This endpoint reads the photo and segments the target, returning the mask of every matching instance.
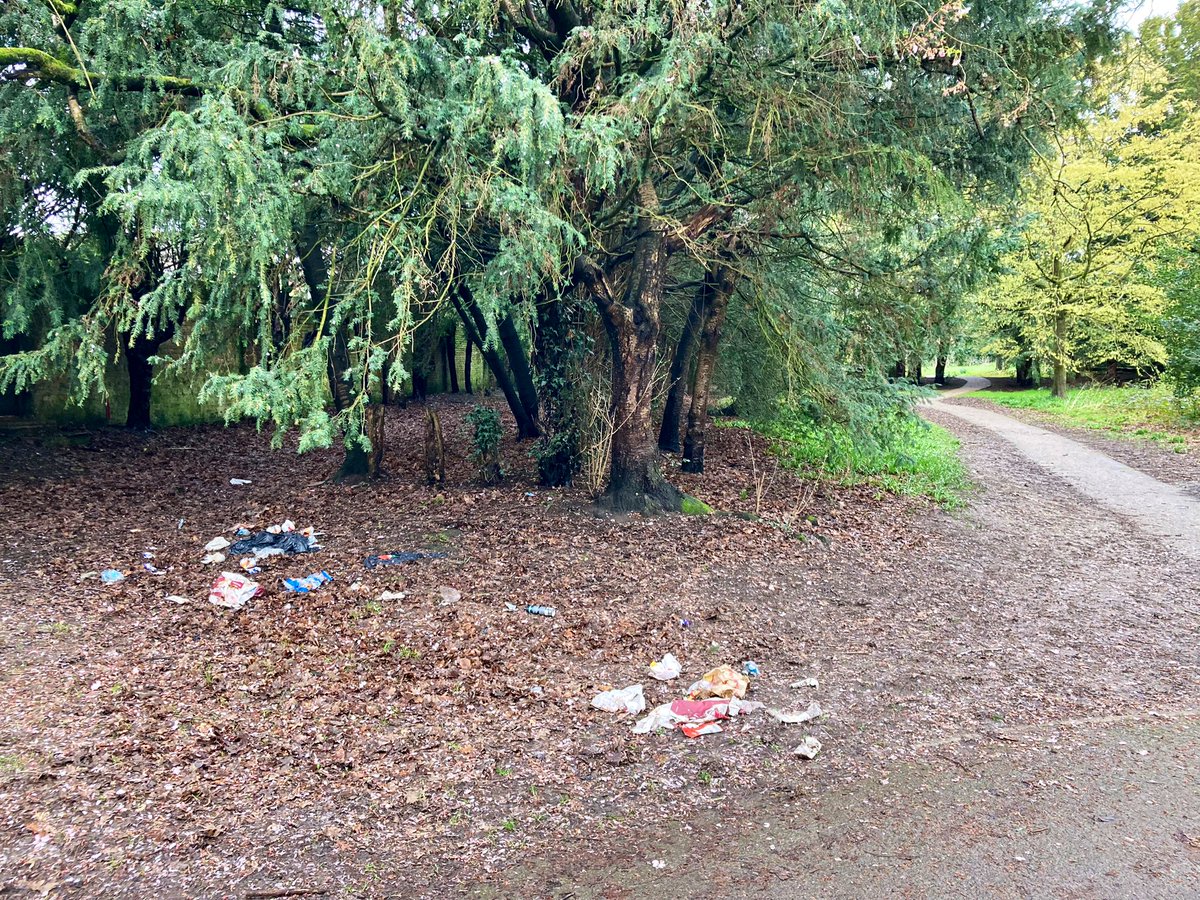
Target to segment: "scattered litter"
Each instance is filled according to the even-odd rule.
[[[822,747],[821,743],[816,737],[810,736],[806,736],[800,746],[795,749],[794,754],[808,760],[814,759],[820,751]]]
[[[315,541],[288,529],[277,532],[262,531],[234,543],[230,548],[231,552],[238,555],[251,553],[259,557],[282,553],[287,555],[312,552],[319,548]]]
[[[662,659],[651,663],[650,668],[650,672],[651,676],[658,680],[663,681],[671,680],[678,677],[681,672],[681,665],[673,654],[667,652]]]
[[[664,869],[666,866],[666,862],[660,859],[656,859],[651,862],[652,867],[658,870]]]
[[[269,533],[274,534],[278,534],[295,531],[295,523],[289,519],[277,525],[270,526],[265,530]]]
[[[97,577],[98,573],[95,571],[90,571],[81,574],[77,580],[82,582],[82,581]]]
[[[303,578],[290,578],[283,581],[284,587],[289,591],[297,593],[308,593],[318,589],[324,584],[332,582],[333,578],[325,570]]]
[[[258,574],[262,569],[257,565],[258,557],[247,557],[240,560],[239,563],[240,567],[245,571],[251,574]]]
[[[205,555],[200,562],[205,565],[224,562],[227,558],[224,553],[214,552]]]
[[[633,729],[634,733],[646,733],[662,728],[679,728],[688,738],[722,731],[717,721],[751,713],[763,708],[762,703],[735,698],[714,698],[703,700],[692,700],[680,699],[657,707],[636,723]]]
[[[100,578],[103,583],[108,584],[115,584],[123,581],[126,577],[124,573],[114,569],[105,569],[100,574]]]
[[[440,552],[406,551],[380,554],[369,556],[364,561],[364,565],[368,570],[379,566],[398,565],[410,563],[425,559],[441,559],[446,558],[447,554]]]
[[[768,713],[777,720],[785,724],[798,724],[817,719],[824,714],[819,702],[813,701],[805,711],[783,711],[776,709],[769,709]]]
[[[212,552],[222,551],[230,546],[230,542],[223,536],[218,536],[209,541],[203,548],[205,551]]]
[[[595,708],[610,712],[624,712],[635,715],[641,713],[646,707],[642,684],[635,684],[619,690],[615,689],[602,692],[592,699],[591,704]]]
[[[145,560],[151,560],[155,559],[155,553],[149,550],[142,552],[142,558]]]
[[[818,679],[814,677],[809,677],[789,684],[791,688],[817,688],[819,685]]]
[[[238,526],[235,532],[235,536],[246,536],[252,533],[250,531],[246,526]]]
[[[753,677],[758,677],[761,673],[760,669],[757,663],[748,659],[743,666],[743,673],[748,676]]]
[[[253,597],[262,590],[259,584],[241,574],[229,572],[222,572],[218,577],[210,590],[208,597],[209,602],[215,605],[234,610],[239,610]]]
[[[548,617],[555,617],[557,613],[556,607],[549,606],[535,605],[532,604],[525,607],[525,611],[530,614]]]
[[[155,567],[152,563],[146,562],[143,565],[143,569],[149,573],[155,575],[161,575],[166,574],[166,570]]]
[[[231,485],[238,486],[248,485],[252,483],[252,481],[248,479],[236,478],[231,478],[229,482]]]
[[[518,611],[518,607],[512,603],[506,602],[504,603],[507,612],[514,612]]]
[[[185,604],[191,602],[190,598],[181,595],[169,594],[164,599],[177,604]]]
[[[185,523],[185,519],[181,517],[177,523],[177,531],[181,531],[183,528]]]
[[[680,619],[680,628],[687,628],[691,627],[691,621],[687,619]]]
[[[381,601],[397,601],[405,599],[407,597],[407,593],[402,591],[384,591],[379,595],[378,600]]]
[[[442,586],[437,589],[438,593],[442,599],[441,605],[449,605],[458,602],[462,597],[461,592],[453,587],[446,586]]]
[[[738,672],[728,665],[723,665],[706,674],[701,680],[693,684],[689,690],[689,697],[695,700],[709,698],[744,698],[749,687],[749,678],[745,675]]]

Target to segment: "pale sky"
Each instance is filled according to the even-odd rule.
[[[1116,15],[1117,22],[1132,31],[1136,30],[1142,21],[1151,16],[1163,16],[1173,14],[1178,6],[1178,0],[1129,0]]]

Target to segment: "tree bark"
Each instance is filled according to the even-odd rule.
[[[511,314],[507,312],[497,323],[498,335],[506,354],[520,400],[529,418],[535,423],[539,423],[539,400],[528,355],[522,342]]]
[[[440,485],[445,483],[444,446],[440,418],[437,412],[427,406],[426,411],[425,455],[425,465],[427,481],[430,485]]]
[[[892,378],[898,380],[906,377],[906,366],[905,361],[902,359],[896,362],[892,372]]]
[[[475,343],[497,382],[498,386],[504,395],[516,422],[518,431],[518,440],[532,439],[541,435],[537,421],[531,418],[521,400],[516,387],[499,353],[494,346],[488,346],[486,342],[486,324],[466,286],[461,285],[458,292],[450,292],[450,298],[458,313],[469,339]]]
[[[161,341],[140,336],[126,345],[125,350],[129,380],[129,404],[126,422],[126,427],[130,429],[151,429],[151,407],[153,368],[149,359],[156,353]]]
[[[680,434],[683,402],[686,386],[685,375],[696,344],[696,337],[705,314],[711,288],[707,275],[702,286],[697,290],[685,321],[673,356],[668,378],[668,391],[664,405],[658,440],[660,451],[676,453],[681,451]]]
[[[1055,352],[1054,359],[1052,395],[1061,399],[1066,397],[1067,389],[1067,377],[1065,353],[1065,346],[1067,326],[1067,317],[1065,311],[1061,310],[1056,313],[1055,320]]]
[[[935,363],[935,371],[934,380],[937,385],[946,385],[946,377],[945,372],[948,359],[944,356],[938,356]]]
[[[659,206],[652,182],[647,178],[640,186],[636,244],[627,287],[623,300],[616,298],[606,276],[594,262],[582,262],[580,275],[590,287],[608,333],[612,357],[611,414],[614,422],[609,483],[600,501],[613,510],[651,513],[682,509],[683,495],[662,476],[651,416],[660,314],[668,256],[663,233],[654,218]]]
[[[736,272],[728,265],[719,265],[706,276],[706,285],[711,283],[710,298],[707,303],[701,331],[697,362],[691,390],[691,403],[687,419],[687,431],[684,444],[682,466],[683,471],[698,474],[704,472],[705,441],[711,379],[729,299],[736,284]]]
[[[1033,382],[1032,373],[1033,364],[1031,359],[1026,358],[1016,362],[1015,369],[1016,383],[1018,387],[1031,387]]]
[[[453,395],[459,393],[459,384],[457,370],[456,350],[457,344],[457,330],[452,321],[449,330],[445,338],[445,352],[449,381],[449,389]]]
[[[467,394],[473,394],[472,377],[472,363],[473,343],[468,333],[465,337],[464,372],[464,387]]]

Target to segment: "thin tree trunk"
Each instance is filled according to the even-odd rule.
[[[486,324],[464,284],[458,292],[451,292],[450,297],[470,340],[474,341],[485,361],[496,379],[498,386],[504,395],[517,424],[519,441],[538,437],[540,432],[537,422],[530,417],[507,370],[501,357],[495,347],[486,345]]]
[[[638,234],[628,285],[623,301],[615,296],[603,272],[593,263],[584,265],[581,275],[590,286],[608,333],[612,355],[611,413],[614,425],[609,483],[600,501],[610,508],[622,511],[656,512],[682,509],[683,495],[662,476],[651,415],[661,307],[668,256],[664,238],[654,218],[658,205],[652,181],[644,179],[639,191],[640,208]]]
[[[720,265],[711,274],[711,292],[702,327],[696,367],[691,390],[691,404],[687,419],[687,430],[683,451],[682,469],[686,472],[698,474],[704,472],[705,442],[711,379],[729,299],[736,285],[736,273],[730,266]]]
[[[457,345],[457,330],[452,321],[448,334],[445,339],[446,360],[449,377],[449,384],[450,392],[454,394],[459,393],[459,385],[457,371],[456,349]]]
[[[431,485],[439,485],[445,483],[444,447],[440,417],[431,407],[426,407],[425,463],[427,482]]]
[[[938,356],[935,363],[935,371],[934,380],[937,385],[946,385],[946,377],[945,372],[948,359],[944,356]]]
[[[149,429],[151,425],[151,408],[153,368],[149,360],[157,351],[160,341],[140,336],[128,344],[125,349],[129,380],[129,404],[126,422],[126,427],[132,429]]]
[[[686,384],[685,376],[696,342],[696,337],[705,314],[711,288],[709,279],[706,274],[704,282],[695,295],[682,329],[673,357],[668,377],[668,391],[664,405],[658,440],[659,448],[664,452],[676,453],[681,451],[680,430]]]
[[[908,376],[912,383],[920,385],[922,381],[922,364],[920,356],[914,355],[910,360],[908,366]]]
[[[528,356],[510,312],[506,313],[497,323],[498,336],[505,351],[518,395],[530,419],[536,423],[539,419],[539,400]]]
[[[465,334],[464,373],[464,386],[466,394],[473,394],[472,379],[472,364],[473,342],[468,334]]]
[[[901,379],[906,377],[906,366],[905,361],[902,359],[897,361],[893,369],[892,375],[893,379]]]
[[[383,452],[383,408],[377,404],[369,404],[364,415],[364,433],[372,447],[367,451],[357,442],[344,442],[344,459],[333,479],[337,482],[352,481],[377,477]],[[298,250],[302,272],[315,310],[324,307],[328,300],[329,272],[318,228],[310,221],[302,230]],[[350,408],[355,399],[355,392],[347,377],[352,365],[345,333],[339,328],[331,337],[327,361],[327,375],[335,410],[340,413]]]
[[[1065,353],[1065,347],[1067,324],[1066,312],[1061,310],[1056,313],[1055,320],[1055,347],[1052,394],[1057,398],[1065,398],[1067,391],[1067,377]]]

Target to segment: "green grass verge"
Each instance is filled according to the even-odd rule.
[[[947,377],[962,377],[975,376],[989,378],[1013,377],[1015,373],[1010,369],[1002,369],[989,362],[967,365],[947,365],[946,372]],[[930,364],[925,371],[932,373],[934,367]]]
[[[915,418],[899,428],[888,446],[875,447],[856,439],[843,426],[781,421],[756,424],[736,423],[742,427],[751,427],[773,440],[772,449],[786,465],[804,476],[850,485],[870,484],[892,494],[925,497],[946,508],[957,508],[965,505],[971,482],[965,466],[959,456],[959,441],[946,429]]]
[[[1049,389],[1041,388],[1018,391],[984,390],[974,395],[1011,408],[1033,410],[1072,426],[1104,430],[1118,435],[1150,440],[1169,446],[1179,452],[1186,452],[1188,436],[1195,437],[1199,420],[1194,402],[1180,400],[1163,383],[1150,386],[1092,386],[1070,389],[1064,399],[1053,398]]]

